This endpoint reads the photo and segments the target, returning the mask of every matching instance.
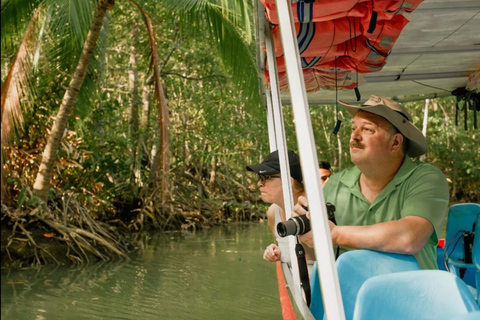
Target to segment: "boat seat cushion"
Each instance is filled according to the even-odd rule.
[[[411,255],[396,254],[367,250],[355,250],[344,253],[340,256],[336,262],[346,319],[352,319],[356,299],[358,292],[365,281],[374,276],[391,273],[415,270],[420,270],[420,267],[416,259]]]
[[[420,270],[420,266],[414,256],[381,252],[369,250],[353,250],[340,255],[336,262],[340,286],[346,319],[352,319],[357,294],[364,282],[368,279],[374,276],[388,273],[399,272],[414,270]],[[312,277],[311,285],[312,291],[312,300],[310,308],[316,319],[323,319],[324,311],[321,296],[321,291],[318,279],[316,265]]]
[[[417,319],[430,320],[455,319],[455,317],[465,316],[469,313],[480,310],[473,296],[464,281],[454,274],[445,271],[435,270],[417,270],[376,276],[366,280],[359,292],[355,307],[353,319],[358,320],[391,319]]]
[[[471,255],[467,256],[465,254],[465,240],[473,238],[464,236],[467,234],[471,236],[473,234],[477,219],[480,214],[480,204],[472,203],[461,203],[450,206],[448,213],[446,231],[445,250],[444,254],[447,261],[448,270],[453,273],[459,276],[469,285],[476,288],[475,277],[475,268]]]
[[[475,268],[475,276],[476,292],[475,297],[476,295],[477,302],[480,306],[480,214],[479,214],[476,221],[475,234],[473,245],[473,253],[472,258]],[[480,315],[479,318],[477,319],[480,319]]]

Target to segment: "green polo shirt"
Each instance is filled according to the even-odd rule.
[[[438,269],[436,258],[436,248],[449,201],[449,194],[447,182],[444,175],[439,169],[432,165],[420,162],[412,162],[409,157],[405,157],[403,164],[393,179],[370,204],[361,193],[359,185],[360,170],[356,167],[344,170],[336,174],[332,175],[324,187],[325,200],[335,205],[336,209],[335,216],[338,225],[370,225],[386,221],[397,220],[406,216],[412,215],[424,217],[430,221],[434,227],[434,231],[423,249],[415,255],[422,269]],[[351,249],[342,247],[341,253]]]

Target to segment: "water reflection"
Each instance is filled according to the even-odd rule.
[[[1,319],[192,319],[281,319],[281,309],[279,303],[274,264],[262,261],[263,249],[272,241],[266,224],[240,224],[216,228],[208,231],[159,233],[138,235],[139,250],[131,262],[90,264],[82,267],[46,267],[35,269],[9,271],[2,269],[1,294]]]

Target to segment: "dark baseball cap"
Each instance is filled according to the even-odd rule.
[[[276,174],[280,173],[280,164],[279,160],[278,151],[274,151],[265,158],[262,163],[246,166],[246,170],[254,172],[260,175],[269,175]],[[289,149],[288,156],[290,168],[290,176],[299,182],[302,182],[303,180],[300,162],[299,156],[293,151]]]

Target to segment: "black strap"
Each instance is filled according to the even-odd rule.
[[[335,102],[336,100],[335,110],[336,124],[333,130],[333,134],[337,135],[337,134],[340,129],[342,122],[338,117],[338,91],[337,80],[338,82],[337,75],[338,70],[337,67],[337,57],[335,57],[335,91],[336,97]]]
[[[359,101],[360,101],[361,97],[360,90],[359,92],[358,85],[358,71],[357,74],[357,85],[354,89],[355,94],[356,96],[356,100]]]
[[[301,284],[302,287],[304,291],[307,305],[310,305],[311,299],[311,293],[310,284],[307,265],[305,254],[305,251],[302,245],[298,242],[297,238],[297,243],[295,248],[299,269]]]
[[[376,11],[372,11],[372,15],[371,18],[367,32],[371,34],[375,30],[377,21],[378,13]]]
[[[457,96],[456,100],[455,109],[456,109],[455,114],[455,126],[458,126],[458,114],[460,109],[459,108],[459,103],[458,99],[459,100]]]
[[[337,120],[336,124],[332,133],[336,135],[337,135],[338,132],[341,126],[342,122],[341,120],[337,119]]]

